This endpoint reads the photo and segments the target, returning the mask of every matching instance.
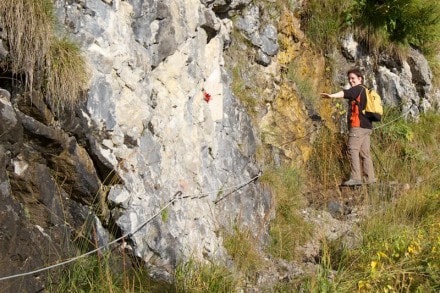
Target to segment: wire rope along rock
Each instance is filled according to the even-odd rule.
[[[171,199],[154,214],[145,221],[139,225],[133,230],[113,240],[108,243],[90,251],[81,255],[74,257],[52,265],[38,269],[27,272],[1,277],[0,278],[0,282],[5,280],[32,275],[38,273],[52,269],[69,264],[87,256],[93,254],[102,250],[113,244],[114,244],[126,238],[130,238],[132,236],[159,215],[167,208],[175,202],[179,200],[188,199],[200,199],[206,197],[214,192],[203,193],[198,195],[194,194],[183,196],[182,191],[177,191]],[[216,204],[234,192],[253,182],[258,179],[261,175],[261,171],[257,175],[253,177],[249,180],[233,186],[227,187],[221,191],[231,190],[229,193],[214,202]]]

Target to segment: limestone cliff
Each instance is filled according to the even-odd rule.
[[[228,262],[228,257],[223,246],[222,231],[227,231],[237,224],[250,230],[263,245],[267,239],[267,227],[273,214],[271,194],[257,180],[267,163],[302,165],[310,155],[310,144],[322,118],[331,119],[330,111],[313,98],[328,82],[324,58],[310,48],[293,13],[288,11],[281,13],[263,1],[241,0],[226,1],[220,0],[55,0],[55,8],[61,32],[80,45],[91,75],[85,102],[71,111],[52,113],[41,95],[27,93],[17,74],[8,70],[8,35],[3,31],[0,44],[0,65],[4,70],[0,78],[1,95],[0,154],[0,194],[4,203],[0,208],[2,253],[0,257],[0,277],[29,271],[73,255],[78,240],[85,239],[91,244],[81,248],[88,250],[124,235],[123,248],[144,262],[153,277],[170,281],[176,264],[190,260]],[[386,100],[404,99],[418,105],[433,105],[429,68],[419,66],[426,61],[415,51],[411,60],[397,68],[379,67],[374,79]],[[339,58],[342,69],[368,58],[357,53],[356,44],[345,44],[346,53]],[[36,291],[44,287],[47,274],[26,276],[23,282],[28,291]],[[11,280],[8,286],[16,287],[16,280]],[[334,77],[342,84],[342,78]]]

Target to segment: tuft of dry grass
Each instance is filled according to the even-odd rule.
[[[86,65],[85,61],[81,55],[79,47],[72,42],[64,38],[52,41],[49,52],[46,57],[45,80],[46,81],[45,88],[47,92],[47,97],[53,110],[59,110],[65,107],[74,107],[79,101],[79,96],[87,82]]]
[[[7,36],[11,70],[16,73],[24,73],[26,77],[26,84],[31,91],[34,83],[34,77],[42,72],[45,64],[45,57],[50,48],[51,42],[53,35],[54,18],[51,0],[10,0],[10,1],[0,1],[0,22],[3,28],[6,30]]]
[[[51,107],[59,110],[65,107],[71,107],[81,100],[81,91],[86,85],[87,79],[86,64],[78,47],[66,39],[57,37],[55,31],[55,20],[53,2],[49,0],[11,0],[0,2],[0,26],[5,29],[7,36],[9,56],[7,65],[15,75],[24,75],[26,88],[29,92],[36,91],[42,91],[46,96],[46,100]]]
[[[221,293],[232,292],[236,291],[237,282],[236,277],[224,266],[212,264],[202,264],[194,261],[190,261],[177,266],[175,274],[175,292],[217,292]]]
[[[257,247],[257,241],[252,235],[251,231],[247,229],[236,227],[235,225],[233,233],[227,234],[224,237],[224,246],[227,251],[234,261],[237,269],[245,275],[250,278],[254,277],[259,269],[263,267],[264,263],[264,260],[261,253]]]

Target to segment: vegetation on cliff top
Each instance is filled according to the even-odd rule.
[[[382,50],[388,51],[392,50],[396,51],[412,46],[419,48],[426,54],[436,54],[439,48],[440,40],[440,5],[437,1],[421,0],[387,0],[383,1],[361,0],[352,0],[341,3],[334,0],[328,1],[312,0],[307,2],[302,17],[306,33],[316,48],[320,48],[325,52],[330,52],[338,45],[338,40],[344,32],[353,32],[355,37],[366,44],[371,52]]]

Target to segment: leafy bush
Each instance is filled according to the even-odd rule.
[[[311,0],[307,4],[302,16],[304,27],[308,37],[317,48],[322,48],[324,52],[330,51],[337,46],[340,36],[345,32],[350,30],[356,33],[357,37],[369,45],[370,50],[375,51],[401,47],[416,46],[426,53],[437,53],[440,39],[440,5],[439,1],[419,0],[386,0],[382,1],[366,0],[354,0],[342,2],[330,1]]]
[[[392,43],[401,44],[405,46],[412,45],[424,49],[428,48],[433,41],[438,41],[440,36],[440,5],[437,1],[419,0],[386,0],[382,1],[364,0],[355,0],[352,12],[355,25],[359,27],[364,31],[367,38],[371,38],[371,36],[378,33],[382,35],[388,43]]]

